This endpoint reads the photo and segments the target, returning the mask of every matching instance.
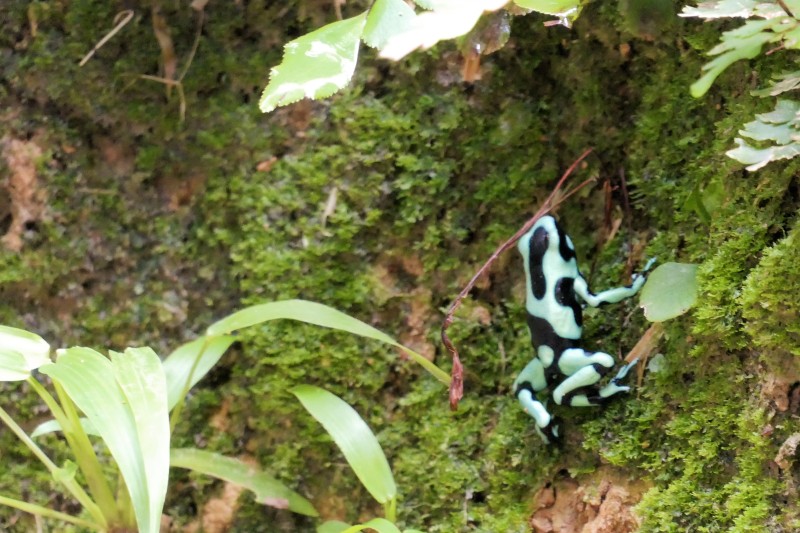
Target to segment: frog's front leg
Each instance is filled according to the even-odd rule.
[[[649,260],[644,269],[639,273],[633,275],[631,285],[613,288],[601,292],[597,294],[592,293],[584,277],[579,274],[576,278],[574,284],[575,293],[589,305],[593,307],[597,307],[604,304],[617,303],[636,294],[641,288],[646,281],[647,273],[655,261],[655,258]]]
[[[558,428],[553,422],[553,418],[535,394],[547,388],[547,384],[544,367],[540,359],[534,357],[526,366],[516,379],[514,383],[514,393],[525,411],[535,419],[537,432],[547,444],[558,440]]]
[[[564,351],[559,360],[559,369],[568,377],[557,386],[553,393],[554,401],[560,405],[564,403],[573,406],[595,406],[603,404],[610,397],[620,392],[627,392],[631,388],[620,384],[622,380],[636,363],[635,361],[622,368],[614,378],[605,386],[599,390],[594,385],[613,367],[615,362],[611,355],[601,352],[588,352],[579,348],[573,348]]]

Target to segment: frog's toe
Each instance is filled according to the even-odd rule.
[[[600,396],[605,399],[610,397],[616,394],[624,392],[628,392],[631,390],[630,386],[621,386],[613,382],[602,388],[600,392]]]
[[[611,382],[617,382],[625,378],[630,370],[638,364],[638,358],[632,361],[624,366],[620,369],[615,377]]]
[[[546,445],[547,444],[556,445],[556,446],[561,444],[561,436],[559,432],[560,427],[559,424],[550,424],[543,427],[535,426],[536,431]]]

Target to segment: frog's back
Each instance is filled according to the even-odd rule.
[[[574,346],[574,341],[580,338],[582,330],[582,311],[574,290],[574,281],[580,276],[573,244],[552,216],[546,216],[539,219],[529,232],[521,238],[518,246],[525,262],[526,278],[526,307],[534,348],[543,345],[550,346],[557,353],[564,349]]]

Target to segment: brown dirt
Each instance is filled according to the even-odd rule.
[[[610,468],[601,468],[596,472],[581,480],[570,478],[560,479],[548,484],[539,491],[534,498],[534,512],[530,521],[531,529],[538,533],[632,533],[639,529],[639,519],[632,509],[639,501],[642,495],[649,487],[641,481],[631,480]]]
[[[37,179],[36,163],[43,155],[42,149],[33,141],[27,141],[6,137],[0,138],[0,148],[9,170],[8,177],[2,185],[8,193],[10,205],[11,224],[6,233],[0,240],[7,249],[17,252],[23,248],[23,237],[27,225],[40,219],[44,211],[46,196]]]
[[[784,354],[771,354],[770,358],[772,362],[767,370],[759,369],[761,375],[767,374],[761,384],[760,397],[761,403],[768,409],[773,409],[780,413],[787,413],[791,415],[798,414],[797,398],[795,396],[800,388],[798,384],[800,380],[800,365],[796,356],[788,353]]]
[[[421,354],[429,360],[433,360],[435,353],[435,347],[428,339],[426,334],[432,321],[432,317],[431,294],[429,290],[420,288],[413,291],[408,302],[408,311],[406,315],[406,328],[400,337],[401,344],[407,346]]]
[[[184,529],[184,533],[194,533],[202,531],[204,533],[224,533],[229,530],[239,506],[238,499],[244,489],[241,487],[232,483],[225,483],[221,495],[215,498],[209,499],[203,507],[201,518],[197,521],[192,522]]]

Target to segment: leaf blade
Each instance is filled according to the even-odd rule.
[[[63,430],[59,421],[55,419],[51,419],[38,425],[31,434],[31,438],[35,438],[55,432],[62,432]],[[100,434],[88,418],[82,417],[79,420],[83,431],[88,435],[100,437]]]
[[[351,527],[351,525],[341,521],[335,520],[330,520],[332,521],[327,521],[320,525],[316,529],[316,533],[341,533]]]
[[[129,492],[140,531],[147,533],[158,533],[161,509],[152,508],[144,458],[138,434],[136,422],[127,399],[116,380],[112,361],[90,348],[75,347],[61,351],[56,362],[39,367],[41,372],[58,381],[70,397],[97,429],[118,466]]]
[[[373,327],[340,311],[320,303],[296,299],[254,305],[233,313],[213,324],[207,330],[207,336],[227,335],[235,331],[277,319],[289,319],[347,332],[364,337],[374,339],[399,348],[446,386],[450,384],[450,376],[420,354],[400,344],[388,335]]]
[[[402,32],[412,23],[416,15],[413,9],[402,0],[377,0],[369,11],[362,36],[363,41],[370,47],[382,49],[392,36]]]
[[[381,57],[397,61],[418,48],[427,49],[442,41],[462,36],[471,30],[485,11],[496,11],[506,4],[507,0],[439,0],[432,3],[433,10],[424,12],[411,19],[402,32],[393,33],[384,44],[380,52]]]
[[[175,349],[162,363],[167,383],[168,406],[170,411],[180,400],[190,374],[189,389],[198,383],[214,366],[234,341],[235,337],[228,335],[221,335],[213,338],[203,337],[184,344]]]
[[[124,354],[112,353],[112,370],[132,413],[142,457],[148,500],[148,531],[159,531],[163,506],[167,491],[170,460],[169,456],[170,440],[169,412],[167,402],[167,385],[161,360],[151,348],[127,348]]]
[[[30,370],[28,370],[25,358],[20,352],[7,349],[0,349],[0,382],[10,382],[26,380],[30,375]]]
[[[255,467],[235,458],[228,457],[212,452],[191,448],[171,449],[170,456],[170,466],[188,469],[242,486],[254,493],[258,502],[282,508],[277,502],[284,501],[288,509],[294,512],[308,516],[318,516],[317,512],[308,500],[290,489],[276,479]]]
[[[681,315],[695,304],[697,296],[697,275],[698,265],[669,262],[661,265],[650,274],[646,283],[641,292],[640,305],[644,310],[646,318],[652,322],[661,322]]]
[[[549,15],[559,15],[567,13],[575,9],[580,6],[580,0],[513,0],[515,5]]]
[[[341,532],[344,533],[357,533],[367,529],[372,529],[380,533],[400,533],[400,530],[390,521],[384,518],[376,518],[364,523],[351,526]]]
[[[396,485],[387,459],[374,434],[355,410],[337,396],[323,389],[309,385],[301,385],[290,390],[305,408],[324,428],[342,452],[345,458],[362,484],[378,503],[384,504],[394,499],[397,493]]]
[[[50,346],[42,337],[22,329],[0,325],[0,381],[18,381],[27,379],[31,371],[51,362],[49,355]]]
[[[328,97],[346,86],[353,76],[358,55],[360,39],[366,20],[366,12],[358,16],[332,23],[290,42],[285,45],[283,60],[280,65],[272,69],[269,83],[263,92],[258,105],[262,112],[270,112],[279,106],[291,104],[305,98],[317,99]]]

